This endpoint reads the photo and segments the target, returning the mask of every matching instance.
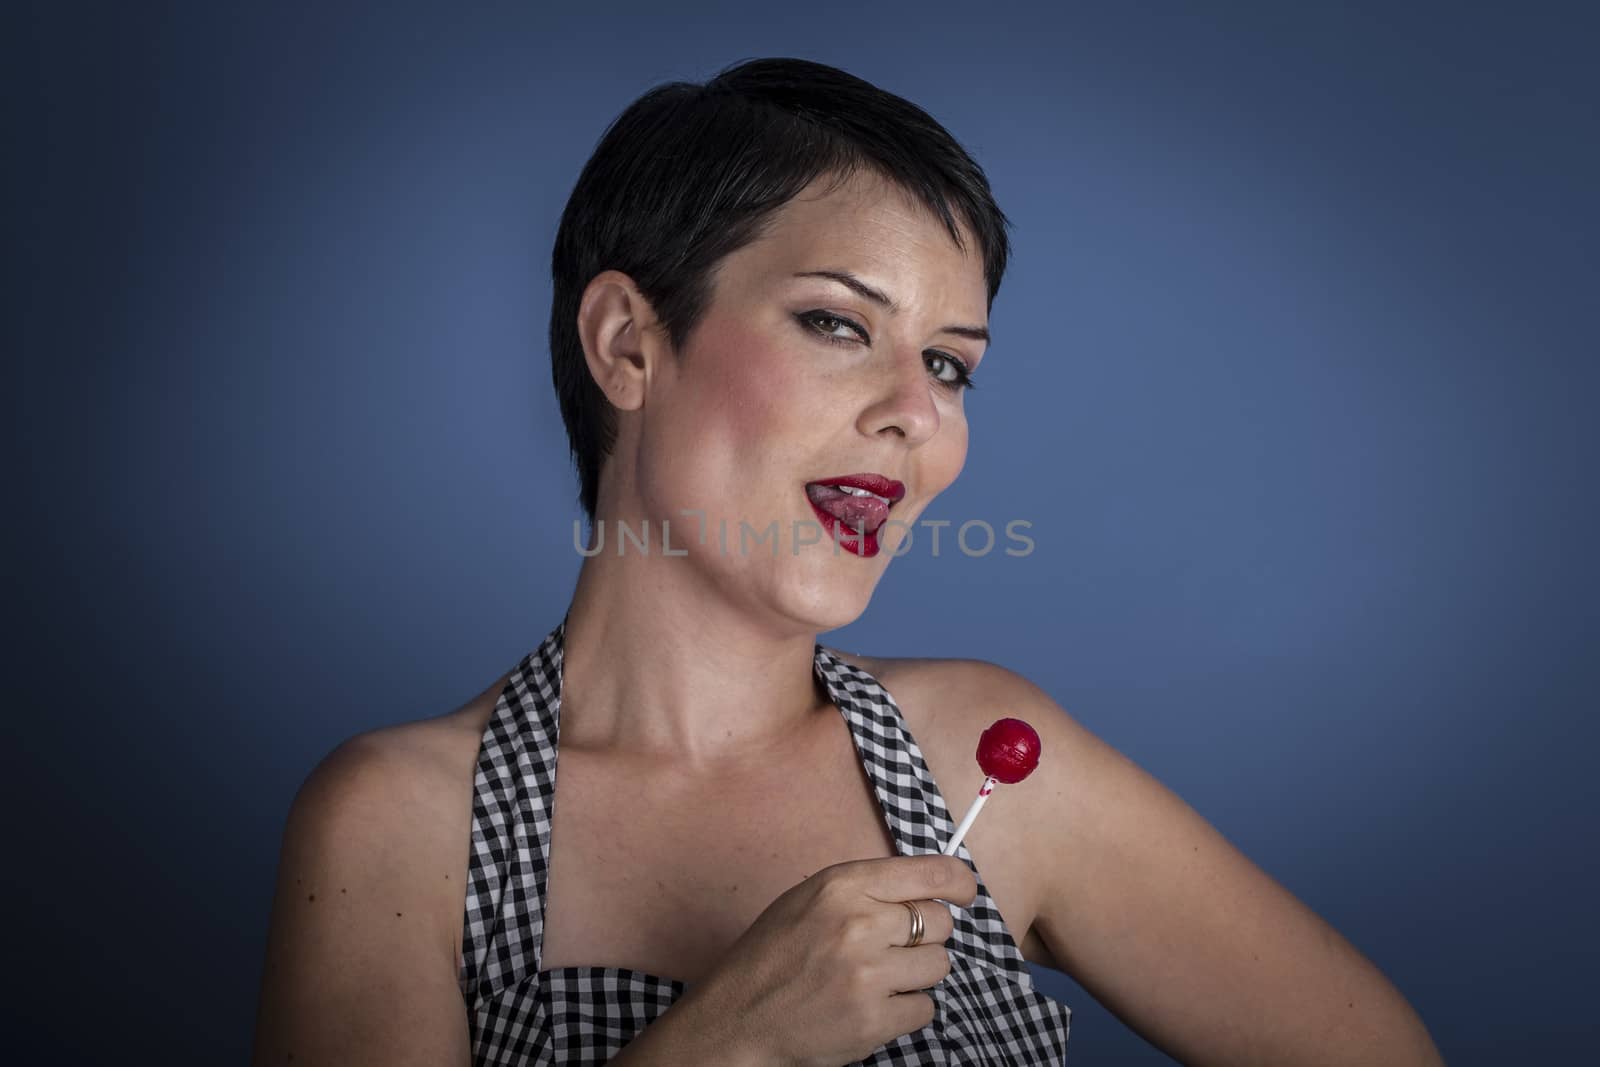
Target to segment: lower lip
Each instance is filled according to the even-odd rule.
[[[847,525],[837,517],[817,507],[808,497],[808,502],[828,535],[845,550],[862,557],[874,557],[879,553],[880,549],[876,531],[865,531],[858,537],[855,529]]]

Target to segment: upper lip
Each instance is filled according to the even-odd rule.
[[[864,490],[885,499],[891,505],[900,500],[905,494],[905,486],[900,482],[876,473],[859,473],[813,480],[810,484],[833,486],[842,486]]]

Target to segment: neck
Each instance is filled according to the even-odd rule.
[[[795,620],[762,613],[758,605],[731,600],[695,557],[627,552],[619,555],[608,549],[585,559],[565,621],[560,745],[646,759],[654,763],[698,773],[751,765],[753,758],[781,751],[829,702],[812,671],[816,631]]]

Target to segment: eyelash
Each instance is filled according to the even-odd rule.
[[[870,338],[862,327],[848,318],[832,313],[819,310],[798,313],[797,319],[819,338],[833,344],[851,344],[850,339],[833,335],[817,328],[816,323],[831,321],[848,327],[856,332],[864,342],[870,344]],[[974,377],[962,360],[946,353],[935,351],[931,354],[943,360],[956,370],[958,377],[951,381],[935,378],[939,384],[954,393],[975,388]]]

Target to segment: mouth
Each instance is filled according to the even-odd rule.
[[[825,478],[806,483],[805,489],[809,502],[827,530],[842,546],[859,555],[872,556],[878,554],[877,532],[886,520],[893,505],[906,495],[904,484],[878,474],[866,473]]]

